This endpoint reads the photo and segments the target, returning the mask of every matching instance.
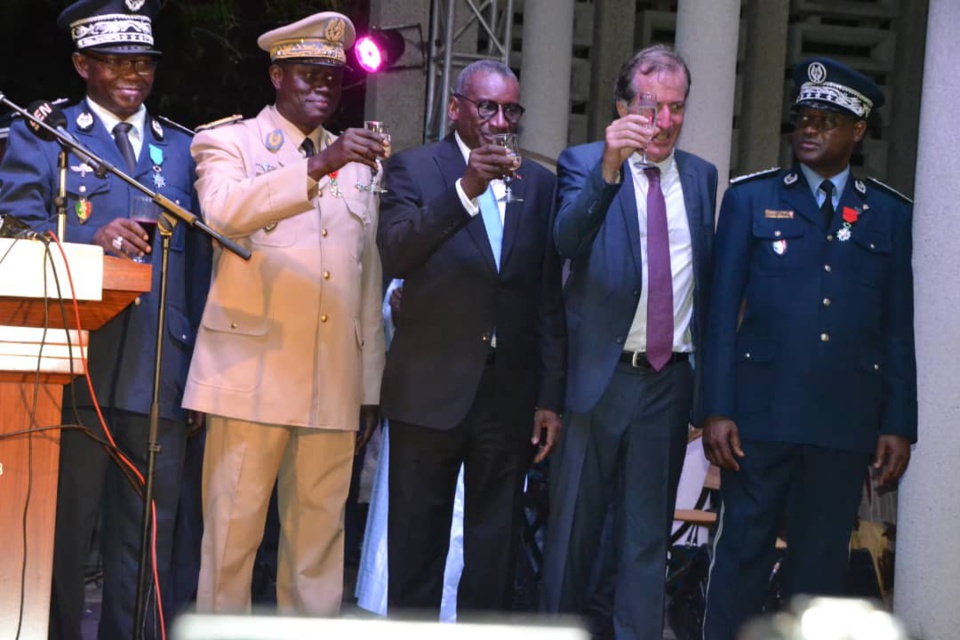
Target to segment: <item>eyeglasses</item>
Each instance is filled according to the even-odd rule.
[[[85,56],[94,60],[106,67],[115,75],[126,75],[133,71],[142,76],[147,76],[153,74],[156,70],[158,62],[154,57],[140,58],[114,57],[103,57],[86,53]]]
[[[850,117],[839,114],[831,113],[815,114],[817,115],[795,113],[791,115],[791,123],[795,129],[804,129],[810,127],[817,131],[825,132],[834,130],[840,125],[851,121]]]
[[[519,122],[525,111],[524,107],[517,103],[509,103],[501,104],[491,100],[481,100],[477,101],[459,93],[452,94],[459,99],[465,100],[472,103],[476,106],[479,117],[485,121],[494,117],[502,107],[504,117],[509,123],[515,125]]]

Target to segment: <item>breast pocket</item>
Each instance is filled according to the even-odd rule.
[[[754,258],[753,264],[761,272],[768,275],[783,275],[802,265],[801,255],[804,250],[809,227],[806,223],[798,219],[772,219],[759,217],[754,219],[752,231]]]
[[[854,228],[850,235],[851,245],[851,267],[854,277],[857,281],[872,287],[881,287],[883,282],[892,247],[892,241],[890,235],[883,230],[866,229],[860,230]]]

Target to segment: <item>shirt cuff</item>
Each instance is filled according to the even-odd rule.
[[[480,211],[479,203],[478,199],[471,199],[466,196],[461,184],[462,179],[458,179],[455,184],[455,187],[461,202],[468,214],[472,217],[476,217]]]

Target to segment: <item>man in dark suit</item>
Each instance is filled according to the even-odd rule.
[[[639,52],[622,67],[614,90],[619,118],[608,126],[604,141],[566,149],[559,158],[556,239],[559,252],[572,263],[564,295],[570,344],[565,435],[551,472],[551,503],[542,603],[547,611],[581,614],[589,597],[588,578],[599,554],[601,531],[608,508],[614,504],[614,541],[617,551],[613,621],[616,638],[661,639],[663,630],[664,578],[668,537],[695,399],[698,370],[691,358],[701,339],[708,281],[718,172],[712,164],[675,148],[682,126],[691,77],[684,61],[669,48],[657,46]],[[655,92],[655,113],[642,115],[637,110],[639,93]],[[653,166],[640,167],[642,149]]]
[[[787,171],[772,170],[736,181],[725,194],[719,220],[705,363],[705,455],[721,468],[722,506],[709,585],[705,627],[707,640],[731,640],[746,617],[762,611],[783,511],[787,510],[787,593],[843,594],[851,534],[871,454],[882,483],[896,481],[905,470],[918,431],[913,316],[911,205],[905,198],[877,182],[867,183],[851,174],[849,159],[867,131],[867,117],[882,104],[883,94],[870,78],[825,57],[800,63],[793,74],[800,93],[794,106],[793,148],[799,164]]]
[[[538,445],[537,459],[544,459],[559,435],[564,381],[565,333],[560,295],[561,264],[550,239],[554,178],[548,171],[528,160],[519,171],[505,149],[492,144],[491,134],[516,131],[522,114],[519,82],[507,66],[495,61],[478,61],[462,70],[447,109],[455,131],[440,142],[399,154],[389,161],[385,173],[389,192],[383,196],[378,240],[387,276],[404,278],[403,309],[387,359],[381,405],[391,424],[388,541],[388,611],[416,609],[434,616],[439,610],[457,476],[462,462],[465,468],[464,565],[458,593],[459,611],[509,608],[518,538],[519,502],[525,475]],[[516,170],[512,190],[523,201],[509,204],[496,200],[505,192],[501,177]]]
[[[153,47],[151,19],[159,9],[159,2],[149,0],[134,12],[120,0],[81,0],[62,11],[57,23],[72,34],[76,49],[72,65],[86,83],[86,99],[65,109],[66,129],[86,148],[182,206],[199,212],[193,187],[195,176],[188,135],[164,126],[147,112],[143,104],[151,91],[159,54]],[[139,562],[143,500],[128,478],[131,472],[112,463],[98,440],[105,438],[84,378],[65,388],[63,423],[84,425],[88,431],[63,430],[61,442],[49,637],[80,639],[84,600],[84,569],[89,543],[102,508],[101,544],[103,564],[103,595],[99,636],[107,639],[134,637],[134,604]],[[187,432],[187,416],[180,406],[183,387],[209,279],[210,243],[180,225],[171,240],[160,396],[160,446],[155,475],[156,569],[167,608],[178,599],[170,592],[173,536]],[[90,337],[88,369],[100,407],[119,448],[145,474],[147,465],[147,441],[159,307],[159,254],[152,268],[152,290]],[[142,226],[127,217],[139,192],[112,175],[98,177],[90,166],[71,154],[66,174],[67,220],[64,241],[98,245],[111,255],[127,258],[160,252],[160,233],[152,247]],[[12,127],[8,150],[0,169],[0,213],[15,215],[39,230],[57,230],[54,200],[58,189],[58,143],[41,141],[20,121]],[[147,639],[160,634],[153,597],[146,606]]]

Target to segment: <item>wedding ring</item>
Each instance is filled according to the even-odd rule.
[[[118,236],[113,239],[112,244],[117,251],[121,251],[123,246],[124,238]]]

